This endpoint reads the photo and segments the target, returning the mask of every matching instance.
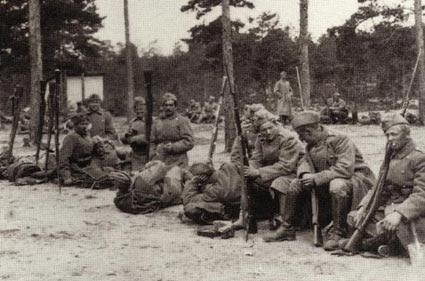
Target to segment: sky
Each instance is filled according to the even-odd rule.
[[[156,40],[155,46],[164,54],[171,54],[175,43],[181,39],[190,37],[188,31],[192,26],[215,19],[221,13],[221,9],[217,9],[205,19],[196,20],[196,13],[192,12],[181,13],[180,8],[189,0],[128,0],[129,5],[130,39],[137,47],[145,49]],[[313,39],[318,39],[330,27],[343,24],[359,7],[357,0],[314,0],[309,2],[309,31]],[[239,19],[243,22],[247,22],[248,17],[255,17],[263,12],[268,11],[279,14],[281,26],[291,26],[294,32],[298,32],[299,8],[299,0],[252,0],[255,6],[253,10],[245,8],[231,9],[231,20]],[[106,17],[103,22],[104,28],[98,32],[97,37],[103,40],[109,40],[114,44],[125,41],[123,10],[123,0],[96,0],[99,14]],[[390,3],[395,0],[382,0]]]

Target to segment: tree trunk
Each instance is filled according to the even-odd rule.
[[[224,69],[224,73],[228,72],[227,73],[229,82],[233,89],[235,89],[234,84],[234,71],[233,64],[232,41],[232,32],[230,14],[229,0],[222,0],[222,26],[223,30],[222,37],[223,53]],[[226,91],[224,95],[223,104],[224,113],[225,117],[225,151],[230,153],[236,134],[236,129],[235,127],[232,106],[233,103],[230,91],[230,87],[226,87]]]
[[[424,41],[422,19],[422,5],[421,0],[415,0],[414,11],[415,9],[415,18],[416,40],[417,50],[421,55],[419,60],[418,69],[418,80],[419,90],[418,88],[419,96],[418,95],[419,102],[419,119],[421,124],[424,124],[425,116],[425,76],[424,51],[425,53],[424,46]]]
[[[29,34],[30,54],[31,76],[30,106],[31,110],[30,138],[32,142],[36,142],[36,136],[38,127],[39,117],[40,112],[39,111],[40,99],[39,101],[40,86],[40,82],[43,78],[42,55],[41,41],[40,20],[40,4],[39,0],[29,0]]]
[[[308,0],[300,0],[300,56],[301,70],[300,77],[302,89],[303,99],[304,105],[307,109],[311,104],[310,97],[310,80],[309,65],[308,42]]]
[[[129,23],[128,6],[128,0],[124,0],[124,9],[125,31],[126,50],[126,54],[127,86],[127,100],[128,98],[127,107],[127,114],[128,122],[132,118],[134,109],[133,110],[134,100],[134,75],[133,71],[132,52],[132,47],[130,39]]]

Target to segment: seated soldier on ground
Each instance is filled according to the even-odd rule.
[[[162,208],[174,205],[181,204],[181,196],[185,182],[193,176],[187,170],[178,166],[166,166],[162,161],[151,161],[145,165],[144,170],[135,175],[132,180],[123,180],[121,185],[118,185],[119,190],[114,198],[114,202],[117,208],[126,213],[139,214],[144,214],[156,211]],[[115,173],[110,177],[114,178],[117,174],[121,179],[124,175],[129,175],[121,171],[120,174]]]
[[[204,111],[204,115],[202,118],[201,123],[213,123],[215,120],[215,114],[218,108],[218,104],[215,102],[215,98],[214,96],[210,96],[208,101],[206,102],[205,102],[203,110]]]
[[[240,171],[237,165],[232,163],[225,163],[217,170],[207,163],[199,162],[190,166],[190,171],[194,177],[185,184],[182,196],[185,216],[197,223],[202,224],[210,224],[215,220],[228,220],[235,216],[235,209],[237,215],[239,211],[241,183]]]
[[[340,98],[340,94],[336,92],[333,96],[333,100],[332,104],[329,108],[329,113],[333,124],[341,123],[343,124],[345,123],[348,116],[348,111],[346,103],[343,99]]]
[[[414,242],[412,227],[417,233],[419,241],[423,243],[425,240],[425,153],[419,150],[410,135],[410,128],[407,120],[398,114],[393,114],[383,118],[382,123],[382,128],[387,140],[390,144],[393,152],[389,166],[389,170],[386,178],[384,188],[380,200],[379,208],[375,213],[370,223],[366,226],[365,235],[366,236],[361,245],[361,251],[377,252],[381,256],[385,256],[398,254],[408,249],[407,246]],[[354,226],[365,211],[365,207],[372,197],[372,191],[369,192],[360,203],[355,211],[350,212],[347,220],[349,225]]]
[[[189,105],[188,109],[186,111],[186,115],[192,123],[199,123],[201,118],[202,110],[202,108],[199,102],[197,102],[193,99],[191,99]]]

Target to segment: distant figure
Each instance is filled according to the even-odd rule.
[[[87,112],[87,108],[83,105],[84,104],[80,101],[76,103],[77,106],[76,113],[81,113],[86,114]]]
[[[340,94],[336,92],[333,96],[333,100],[332,104],[329,109],[330,109],[330,117],[332,121],[333,124],[342,123],[344,123],[348,116],[348,111],[346,103],[343,99],[340,98]]]
[[[188,109],[186,111],[186,115],[190,120],[193,123],[199,123],[200,121],[202,110],[202,108],[199,102],[197,102],[193,99],[191,99],[189,105]]]
[[[216,112],[218,108],[218,104],[215,102],[215,98],[214,96],[210,96],[209,99],[209,101],[205,102],[204,107],[204,115],[201,122],[208,123],[213,123],[215,120],[215,112]]]
[[[289,124],[292,118],[292,109],[291,100],[293,93],[292,87],[286,77],[287,75],[285,71],[280,72],[281,79],[276,82],[273,92],[277,99],[277,103],[276,114],[280,117],[282,124]]]
[[[92,94],[88,99],[88,110],[87,114],[90,124],[91,122],[91,127],[89,131],[91,137],[98,136],[103,138],[107,138],[113,140],[117,140],[117,135],[112,122],[112,117],[111,113],[101,108],[101,101],[100,97],[96,94]]]

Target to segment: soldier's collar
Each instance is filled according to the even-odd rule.
[[[400,150],[395,153],[394,158],[398,158],[400,159],[404,158],[409,154],[416,149],[416,145],[411,138]]]
[[[178,117],[178,113],[176,112],[172,115],[167,117],[166,115],[165,117],[165,113],[161,118],[162,119],[170,119],[168,120],[174,119]]]
[[[102,115],[103,113],[103,111],[100,107],[99,109],[95,111],[94,110],[90,110],[89,108],[88,113],[89,115],[95,113],[99,114],[97,115]]]

